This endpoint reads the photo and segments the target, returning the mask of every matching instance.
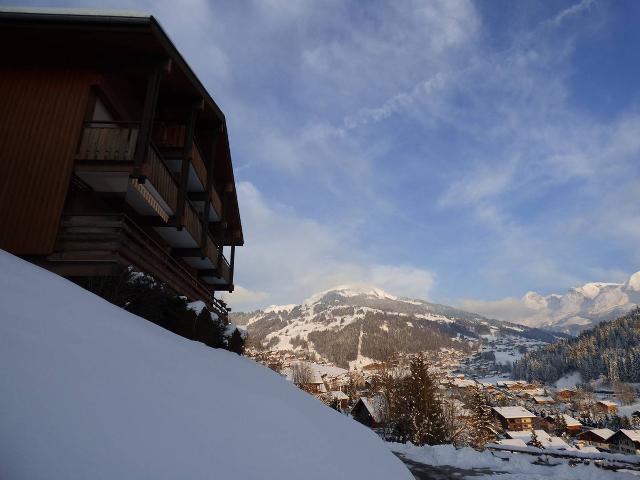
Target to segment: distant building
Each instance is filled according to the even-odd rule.
[[[536,404],[552,404],[556,402],[549,396],[534,396],[533,399]]]
[[[570,400],[575,396],[576,392],[575,390],[569,389],[562,389],[557,392],[556,395],[559,399],[566,401]]]
[[[500,421],[504,429],[514,431],[533,430],[533,421],[536,417],[536,415],[522,407],[518,406],[512,406],[508,407],[493,407],[494,416]]]
[[[614,402],[607,400],[600,400],[595,404],[595,408],[602,413],[608,414],[611,413],[616,413],[618,408],[618,405]]]
[[[621,429],[610,437],[609,440],[610,449],[612,453],[620,453],[634,455],[640,455],[640,431],[634,430]]]
[[[581,433],[577,435],[576,439],[583,444],[593,446],[605,451],[609,451],[609,439],[615,434],[612,430],[604,428],[600,429],[592,429]]]
[[[354,419],[363,424],[371,428],[376,428],[382,425],[384,417],[383,413],[384,413],[383,401],[381,397],[360,397],[352,409],[351,413]]]
[[[581,432],[583,426],[581,422],[574,418],[568,415],[564,414],[563,413],[563,417],[566,424],[566,432],[570,435],[575,435]]]
[[[330,395],[332,400],[337,401],[338,405],[339,408],[343,410],[347,408],[348,407],[349,397],[343,392],[339,390],[335,390],[337,391],[330,391],[329,394]]]

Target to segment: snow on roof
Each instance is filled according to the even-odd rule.
[[[534,400],[537,402],[554,402],[553,398],[549,396],[534,396]]]
[[[639,430],[622,429],[618,431],[623,434],[633,441],[636,442],[640,442],[640,430]]]
[[[363,404],[375,422],[381,422],[383,418],[382,419],[383,407],[383,402],[382,397],[376,396],[374,397],[360,397],[359,401],[360,400]]]
[[[607,400],[599,400],[598,403],[599,403],[606,406],[613,406],[617,407],[618,405],[617,403]]]
[[[607,428],[602,428],[600,429],[591,429],[586,432],[582,432],[584,433],[590,432],[605,440],[609,439],[615,432]]]
[[[107,10],[84,8],[58,8],[36,7],[14,7],[0,6],[0,13],[38,14],[45,15],[68,15],[91,16],[116,17],[133,18],[150,18],[150,14],[141,12],[121,10]]]
[[[332,397],[336,399],[341,400],[347,399],[347,401],[349,397],[344,392],[337,390],[339,391],[331,391],[329,392]]]
[[[536,415],[522,407],[518,406],[511,406],[507,407],[493,407],[494,411],[504,418],[535,418]]]
[[[527,447],[527,446],[526,442],[521,439],[517,438],[513,439],[505,439],[499,440],[498,439],[497,444],[507,446]]]
[[[414,478],[376,435],[291,385],[279,375],[249,359],[181,337],[113,305],[66,280],[0,250],[0,393],[0,413],[0,467],[2,479],[33,478],[188,479],[235,478],[246,480],[360,478],[369,480],[408,479]]]
[[[582,423],[576,419],[568,415],[564,414],[563,413],[563,417],[565,422],[567,426],[582,426]]]

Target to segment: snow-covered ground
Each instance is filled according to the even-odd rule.
[[[275,373],[243,357],[186,340],[114,306],[59,277],[0,250],[0,446],[0,478],[5,479],[227,479],[412,479],[405,467],[371,431],[352,420],[328,408]]]
[[[551,466],[533,464],[537,457],[531,455],[508,452],[479,452],[469,448],[457,449],[451,445],[426,446],[418,447],[408,444],[388,443],[390,449],[408,459],[423,464],[435,466],[451,466],[462,470],[481,469],[489,469],[492,473],[479,476],[471,476],[467,477],[482,480],[494,479],[507,480],[546,480],[550,478],[557,480],[631,480],[639,478],[631,473],[613,472],[604,470],[593,465],[582,465],[570,466],[566,460],[549,458]],[[483,472],[474,472],[478,475]]]

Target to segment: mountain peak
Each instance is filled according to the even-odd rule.
[[[340,285],[318,293],[314,294],[304,301],[304,305],[310,305],[319,301],[328,294],[335,293],[345,297],[352,297],[362,295],[384,299],[396,300],[398,298],[373,285],[364,283],[356,283],[354,284],[350,284]]]

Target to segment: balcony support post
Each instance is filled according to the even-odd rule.
[[[220,129],[216,128],[213,132],[211,147],[209,155],[209,161],[207,167],[207,175],[205,191],[204,206],[204,211],[202,221],[202,235],[201,242],[203,250],[206,248],[206,244],[209,228],[209,221],[211,205],[211,195],[214,179],[214,171],[218,141],[220,136]]]
[[[157,103],[161,79],[164,73],[169,73],[171,68],[171,60],[168,59],[154,66],[148,74],[146,91],[139,131],[134,154],[134,166],[131,178],[138,178],[141,183],[145,182],[142,172],[142,166],[146,161],[148,153]]]
[[[230,259],[229,280],[229,293],[233,293],[234,276],[235,254],[235,245],[232,245],[231,248]]]
[[[188,181],[190,166],[193,154],[193,144],[194,140],[195,126],[197,119],[198,111],[203,108],[203,100],[201,99],[193,103],[190,109],[186,127],[185,137],[182,155],[182,161],[178,194],[177,211],[176,216],[180,225],[183,225],[185,207],[187,196]]]

